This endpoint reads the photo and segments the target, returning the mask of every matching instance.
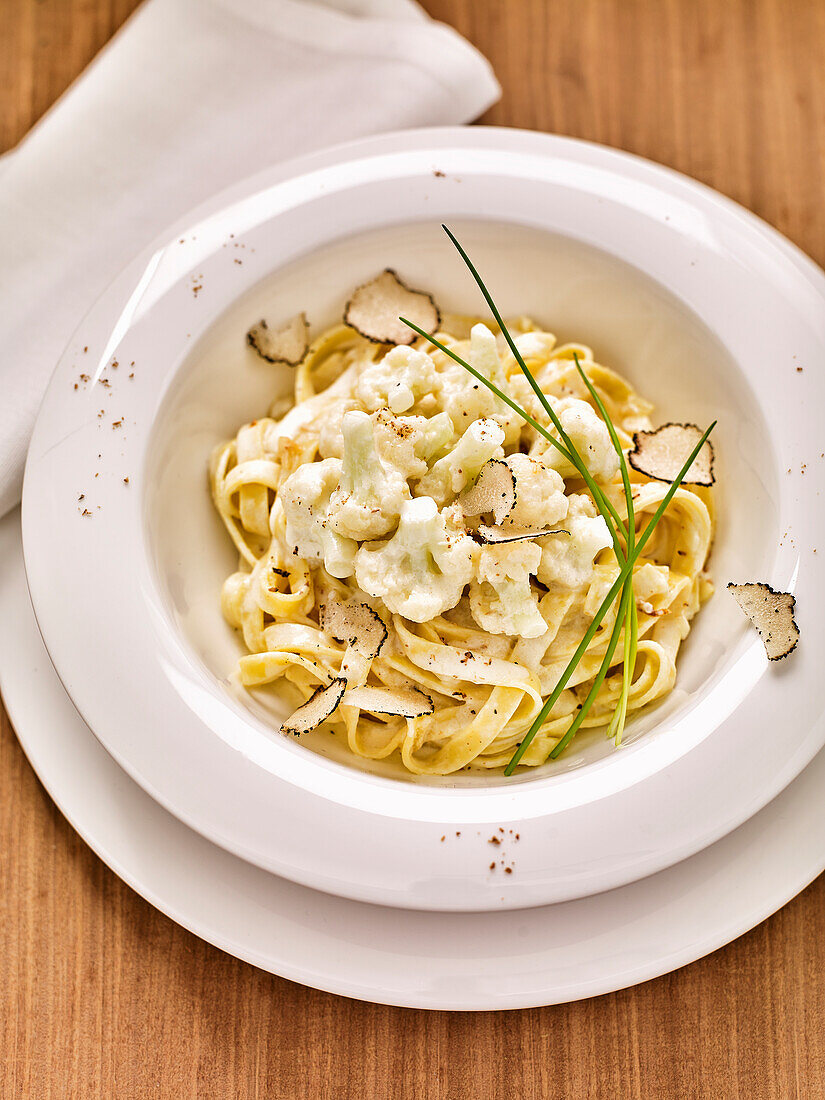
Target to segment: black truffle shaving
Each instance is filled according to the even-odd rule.
[[[281,732],[298,736],[315,728],[331,716],[338,706],[346,689],[346,679],[336,678],[327,686],[320,685],[303,705],[296,709],[287,721],[282,724]]]
[[[349,690],[343,698],[343,704],[356,706],[373,714],[392,716],[399,716],[411,719],[434,713],[434,703],[432,697],[419,688],[387,688],[363,686]]]
[[[481,469],[473,486],[465,490],[458,499],[464,515],[471,516],[492,513],[495,524],[501,524],[510,513],[515,505],[517,498],[516,478],[511,468],[502,459],[489,459]]]
[[[346,305],[343,317],[343,322],[372,342],[399,345],[410,345],[418,338],[418,334],[398,319],[401,315],[406,316],[428,334],[434,333],[440,325],[441,317],[438,307],[430,294],[410,288],[398,276],[394,270],[387,268],[374,279],[356,288]]]
[[[797,646],[800,633],[794,617],[796,599],[792,594],[777,591],[765,582],[750,582],[739,585],[729,581],[727,588],[756,629],[763,641],[769,660],[774,661],[787,657]]]
[[[653,431],[638,431],[633,436],[634,448],[628,452],[628,461],[634,469],[652,479],[670,483],[676,478],[685,460],[701,437],[702,432],[695,424],[670,422]],[[707,440],[684,477],[681,484],[709,486],[713,485],[715,480],[713,469],[714,451],[711,443]]]
[[[550,535],[564,535],[569,536],[570,532],[564,529],[553,529],[514,533],[503,529],[480,524],[476,531],[469,531],[471,535],[477,536],[478,540],[485,544],[506,544],[533,540]]]
[[[349,645],[364,657],[369,658],[377,657],[388,637],[387,627],[378,614],[367,603],[352,601],[342,602],[336,599],[330,599],[320,610],[320,627],[338,641]]]
[[[308,324],[305,314],[300,312],[278,329],[270,329],[266,321],[262,320],[247,332],[247,342],[262,358],[271,363],[282,363],[292,366],[298,366],[303,360],[309,347]]]

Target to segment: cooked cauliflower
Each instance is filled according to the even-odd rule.
[[[516,502],[502,525],[525,530],[536,530],[545,529],[564,519],[568,510],[568,500],[564,491],[564,481],[560,474],[542,461],[517,452],[504,459],[516,478]]]
[[[452,451],[436,462],[425,476],[421,478],[416,489],[417,496],[431,496],[440,506],[460,492],[477,477],[481,469],[490,458],[500,458],[503,454],[504,431],[494,419],[481,419],[470,425],[458,441]]]
[[[386,407],[397,413],[402,413],[412,408],[422,397],[437,392],[439,381],[432,359],[426,352],[403,346],[399,346],[390,350],[380,361],[368,365],[359,376],[353,392],[365,409],[371,412]]]
[[[460,517],[453,508],[440,512],[431,497],[418,497],[404,502],[397,531],[391,539],[376,546],[362,546],[355,556],[355,573],[358,586],[372,596],[380,597],[389,610],[415,622],[425,622],[454,607],[459,601],[465,586],[471,579],[476,545],[464,532]]]
[[[490,330],[484,324],[477,324],[471,329],[469,360],[470,365],[496,384],[503,392],[507,393],[509,382],[500,357],[497,340]],[[493,416],[503,429],[505,436],[505,445],[516,445],[519,441],[522,429],[525,423],[522,417],[489,391],[488,392],[494,403]],[[474,384],[472,377],[468,375],[468,379]]]
[[[500,423],[505,432],[505,437],[508,444],[518,442],[523,420],[485,386],[462,367],[451,360],[440,367],[441,405],[449,411],[457,429],[461,431],[474,420],[491,417]],[[501,362],[495,336],[484,324],[476,324],[471,331],[467,362],[506,393],[508,385]]]
[[[387,409],[381,409],[372,415],[376,447],[383,461],[393,466],[402,473],[405,478],[418,478],[427,473],[428,462],[453,443],[455,435],[451,419],[447,413],[440,413],[430,419],[422,416],[395,416]]]
[[[539,580],[546,585],[556,584],[569,588],[577,588],[588,582],[592,575],[594,559],[600,551],[611,546],[612,542],[606,522],[597,512],[590,498],[582,494],[573,494],[568,498],[569,506],[564,525],[570,536],[548,536],[540,541],[542,548],[541,560],[537,574]]]
[[[532,331],[517,335],[514,339],[517,349],[525,361],[531,359],[548,357],[557,343],[554,335],[548,332],[540,332]]]
[[[619,460],[604,422],[587,402],[574,398],[565,398],[556,402],[554,406],[563,428],[581,455],[588,470],[595,481],[608,481],[615,476],[619,468]],[[578,476],[575,469],[556,448],[549,444],[541,459],[564,477]]]
[[[357,547],[356,542],[337,533],[329,524],[329,501],[341,475],[341,461],[335,458],[329,458],[322,461],[302,465],[286,479],[279,491],[286,520],[286,537],[289,545],[297,555],[311,561],[322,561],[326,569],[332,576],[343,579],[352,575],[354,558]]]
[[[527,638],[536,638],[547,632],[548,626],[540,612],[536,595],[531,589],[530,576],[536,573],[542,556],[541,548],[533,542],[484,547],[479,554],[474,577],[470,585],[469,596],[472,615],[479,626],[491,633],[512,635]]]
[[[449,413],[443,411],[425,421],[421,426],[421,434],[415,445],[416,454],[428,462],[440,456],[447,448],[452,446],[457,438]]]
[[[342,458],[344,447],[342,425],[343,416],[348,411],[358,408],[358,403],[350,398],[343,398],[337,400],[325,410],[319,433],[318,452],[323,459],[331,457]]]
[[[669,589],[669,577],[670,571],[668,567],[647,562],[634,572],[634,595],[639,609],[648,614],[654,614],[660,601],[653,602],[656,597],[668,595]]]
[[[381,458],[376,448],[371,417],[363,412],[354,410],[345,413],[342,422],[342,430],[344,447],[338,488],[332,493],[329,503],[329,524],[339,534],[354,540],[374,539],[386,534],[394,527],[400,513],[403,501],[409,497],[409,489],[402,473]]]
[[[647,562],[634,572],[634,592],[639,600],[649,601],[657,595],[664,595],[668,593],[670,585],[669,578],[670,570],[668,566],[655,564]]]

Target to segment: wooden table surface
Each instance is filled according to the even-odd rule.
[[[3,713],[0,752],[0,1087],[1,1097],[118,1098],[195,1096],[245,1098],[576,1098],[813,1098],[825,1096],[825,876],[753,932],[696,964],[637,988],[567,1006],[510,1013],[429,1013],[361,1004],[297,986],[236,961],[172,924],[120,882],[75,835],[38,784]],[[822,264],[825,258],[825,4],[822,0],[425,0],[428,10],[463,33],[492,60],[505,93],[486,121],[588,138],[634,152],[684,171],[743,203],[776,226]],[[0,149],[11,148],[80,71],[135,6],[135,0],[0,0]]]

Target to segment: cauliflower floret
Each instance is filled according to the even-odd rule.
[[[537,574],[539,580],[546,585],[556,584],[569,588],[577,588],[588,582],[592,578],[594,560],[597,553],[613,544],[604,518],[598,514],[590,498],[582,494],[574,494],[568,498],[568,512],[564,525],[570,536],[548,536],[540,541],[542,548],[541,562]]]
[[[546,358],[552,351],[556,344],[556,338],[553,334],[542,331],[532,331],[517,335],[514,339],[517,348],[523,359]]]
[[[506,394],[509,384],[501,359],[496,338],[484,324],[477,324],[471,329],[470,340],[469,364],[497,385]],[[523,418],[488,390],[488,394],[492,399],[494,405],[492,415],[502,428],[505,434],[505,445],[514,445],[518,443],[524,423]],[[467,375],[469,381],[473,383],[472,376]]]
[[[322,458],[327,458],[331,457],[342,458],[344,448],[342,428],[343,415],[348,411],[359,408],[357,402],[350,398],[337,399],[333,404],[323,410],[323,415],[319,435],[318,451]]]
[[[614,477],[619,468],[619,460],[604,422],[587,402],[574,398],[565,398],[555,403],[555,410],[564,429],[581,455],[588,470],[595,481],[608,481]],[[555,469],[564,477],[577,476],[577,472],[555,447],[549,445],[542,458],[545,463]]]
[[[524,422],[520,416],[509,409],[507,405],[461,366],[451,360],[440,368],[441,388],[440,398],[442,406],[449,411],[458,430],[475,420],[490,417],[498,421],[504,430],[507,444],[517,442]],[[508,393],[508,383],[500,358],[495,336],[484,324],[476,324],[471,330],[467,360],[469,364],[504,391]]]
[[[433,498],[419,497],[403,503],[398,529],[391,539],[377,547],[362,546],[356,554],[355,565],[357,584],[370,595],[380,597],[388,609],[415,622],[425,622],[452,608],[460,601],[465,585],[471,580],[476,544],[466,534],[454,508],[440,513]]]
[[[421,478],[416,489],[417,496],[430,496],[440,505],[463,490],[467,485],[475,480],[484,464],[492,458],[500,458],[503,454],[504,431],[494,419],[481,419],[470,425],[458,441],[452,451],[436,462],[425,476]]]
[[[505,461],[516,478],[516,503],[502,525],[525,530],[536,530],[545,529],[564,519],[568,511],[568,502],[563,479],[559,473],[541,461],[517,452],[507,457]]]
[[[447,412],[440,412],[426,421],[421,426],[421,435],[415,445],[416,454],[428,462],[444,453],[447,449],[455,443],[456,435],[451,418]]]
[[[540,612],[537,599],[530,586],[530,577],[538,569],[542,554],[541,548],[534,543],[525,542],[515,544],[484,547],[479,554],[474,578],[470,585],[469,595],[472,614],[479,626],[493,634],[505,634],[528,638],[538,637],[547,632],[548,626]]]
[[[422,416],[396,417],[387,409],[381,409],[372,416],[377,450],[383,460],[400,471],[405,478],[418,478],[426,474],[429,460],[441,452],[455,440],[455,434],[451,419],[447,413],[440,413],[430,419]]]
[[[544,425],[548,425],[548,415],[538,397],[520,368],[509,376],[505,392],[538,423]],[[521,425],[528,439],[533,440],[539,439],[542,448],[554,450],[552,444],[548,443],[530,426],[521,419]],[[554,410],[559,400],[548,393],[544,393]]]
[[[639,609],[648,614],[654,614],[657,608],[663,602],[657,599],[654,605],[653,600],[660,596],[667,596],[669,589],[669,576],[670,572],[668,567],[647,562],[640,568],[634,571],[633,585],[635,598]]]
[[[651,601],[655,596],[667,594],[669,589],[669,577],[670,571],[667,566],[657,565],[647,561],[643,566],[634,571],[634,593],[639,601]]]
[[[357,543],[336,533],[329,524],[329,503],[331,495],[338,483],[341,471],[341,462],[334,457],[318,462],[303,464],[282,484],[279,495],[283,505],[286,522],[286,540],[296,554],[310,561],[323,561],[326,570],[334,577],[343,578],[351,576]]]
[[[388,533],[396,523],[403,501],[409,497],[409,489],[402,473],[382,460],[376,448],[371,417],[364,412],[352,410],[344,414],[342,421],[342,431],[344,447],[338,488],[331,495],[329,508],[330,514],[329,523],[338,534],[357,540],[373,539]]]
[[[405,346],[398,346],[390,350],[381,360],[366,367],[357,379],[354,393],[365,409],[372,412],[387,406],[395,413],[401,413],[411,408],[423,397],[437,391],[439,380],[431,357],[425,352]]]

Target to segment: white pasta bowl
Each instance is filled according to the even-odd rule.
[[[26,471],[23,517],[26,565],[35,611],[54,665],[80,713],[113,757],[166,808],[217,843],[274,872],[334,893],[398,906],[472,910],[540,905],[608,889],[670,865],[733,829],[782,789],[824,744],[823,687],[813,659],[824,643],[816,551],[824,552],[818,419],[825,352],[825,279],[819,269],[759,220],[702,186],[630,156],[573,141],[521,132],[476,128],[388,135],[315,155],[247,180],[194,213],[126,269],[84,320],[56,370],[38,418]],[[305,309],[315,330],[338,319],[349,290],[388,265],[451,310],[484,313],[477,291],[439,228],[443,220],[458,230],[506,314],[527,313],[565,339],[581,339],[657,404],[657,420],[716,420],[718,530],[709,566],[718,591],[697,617],[679,659],[677,687],[663,703],[635,716],[618,751],[600,730],[582,734],[558,761],[507,780],[497,772],[415,780],[395,764],[355,760],[329,738],[288,739],[277,731],[282,713],[237,688],[230,676],[242,646],[220,615],[219,590],[236,559],[209,499],[206,470],[210,450],[291,386],[289,369],[265,365],[244,345],[245,330],[264,313],[276,320]],[[762,580],[799,595],[800,646],[785,663],[770,666],[760,642],[724,589],[726,581]]]

